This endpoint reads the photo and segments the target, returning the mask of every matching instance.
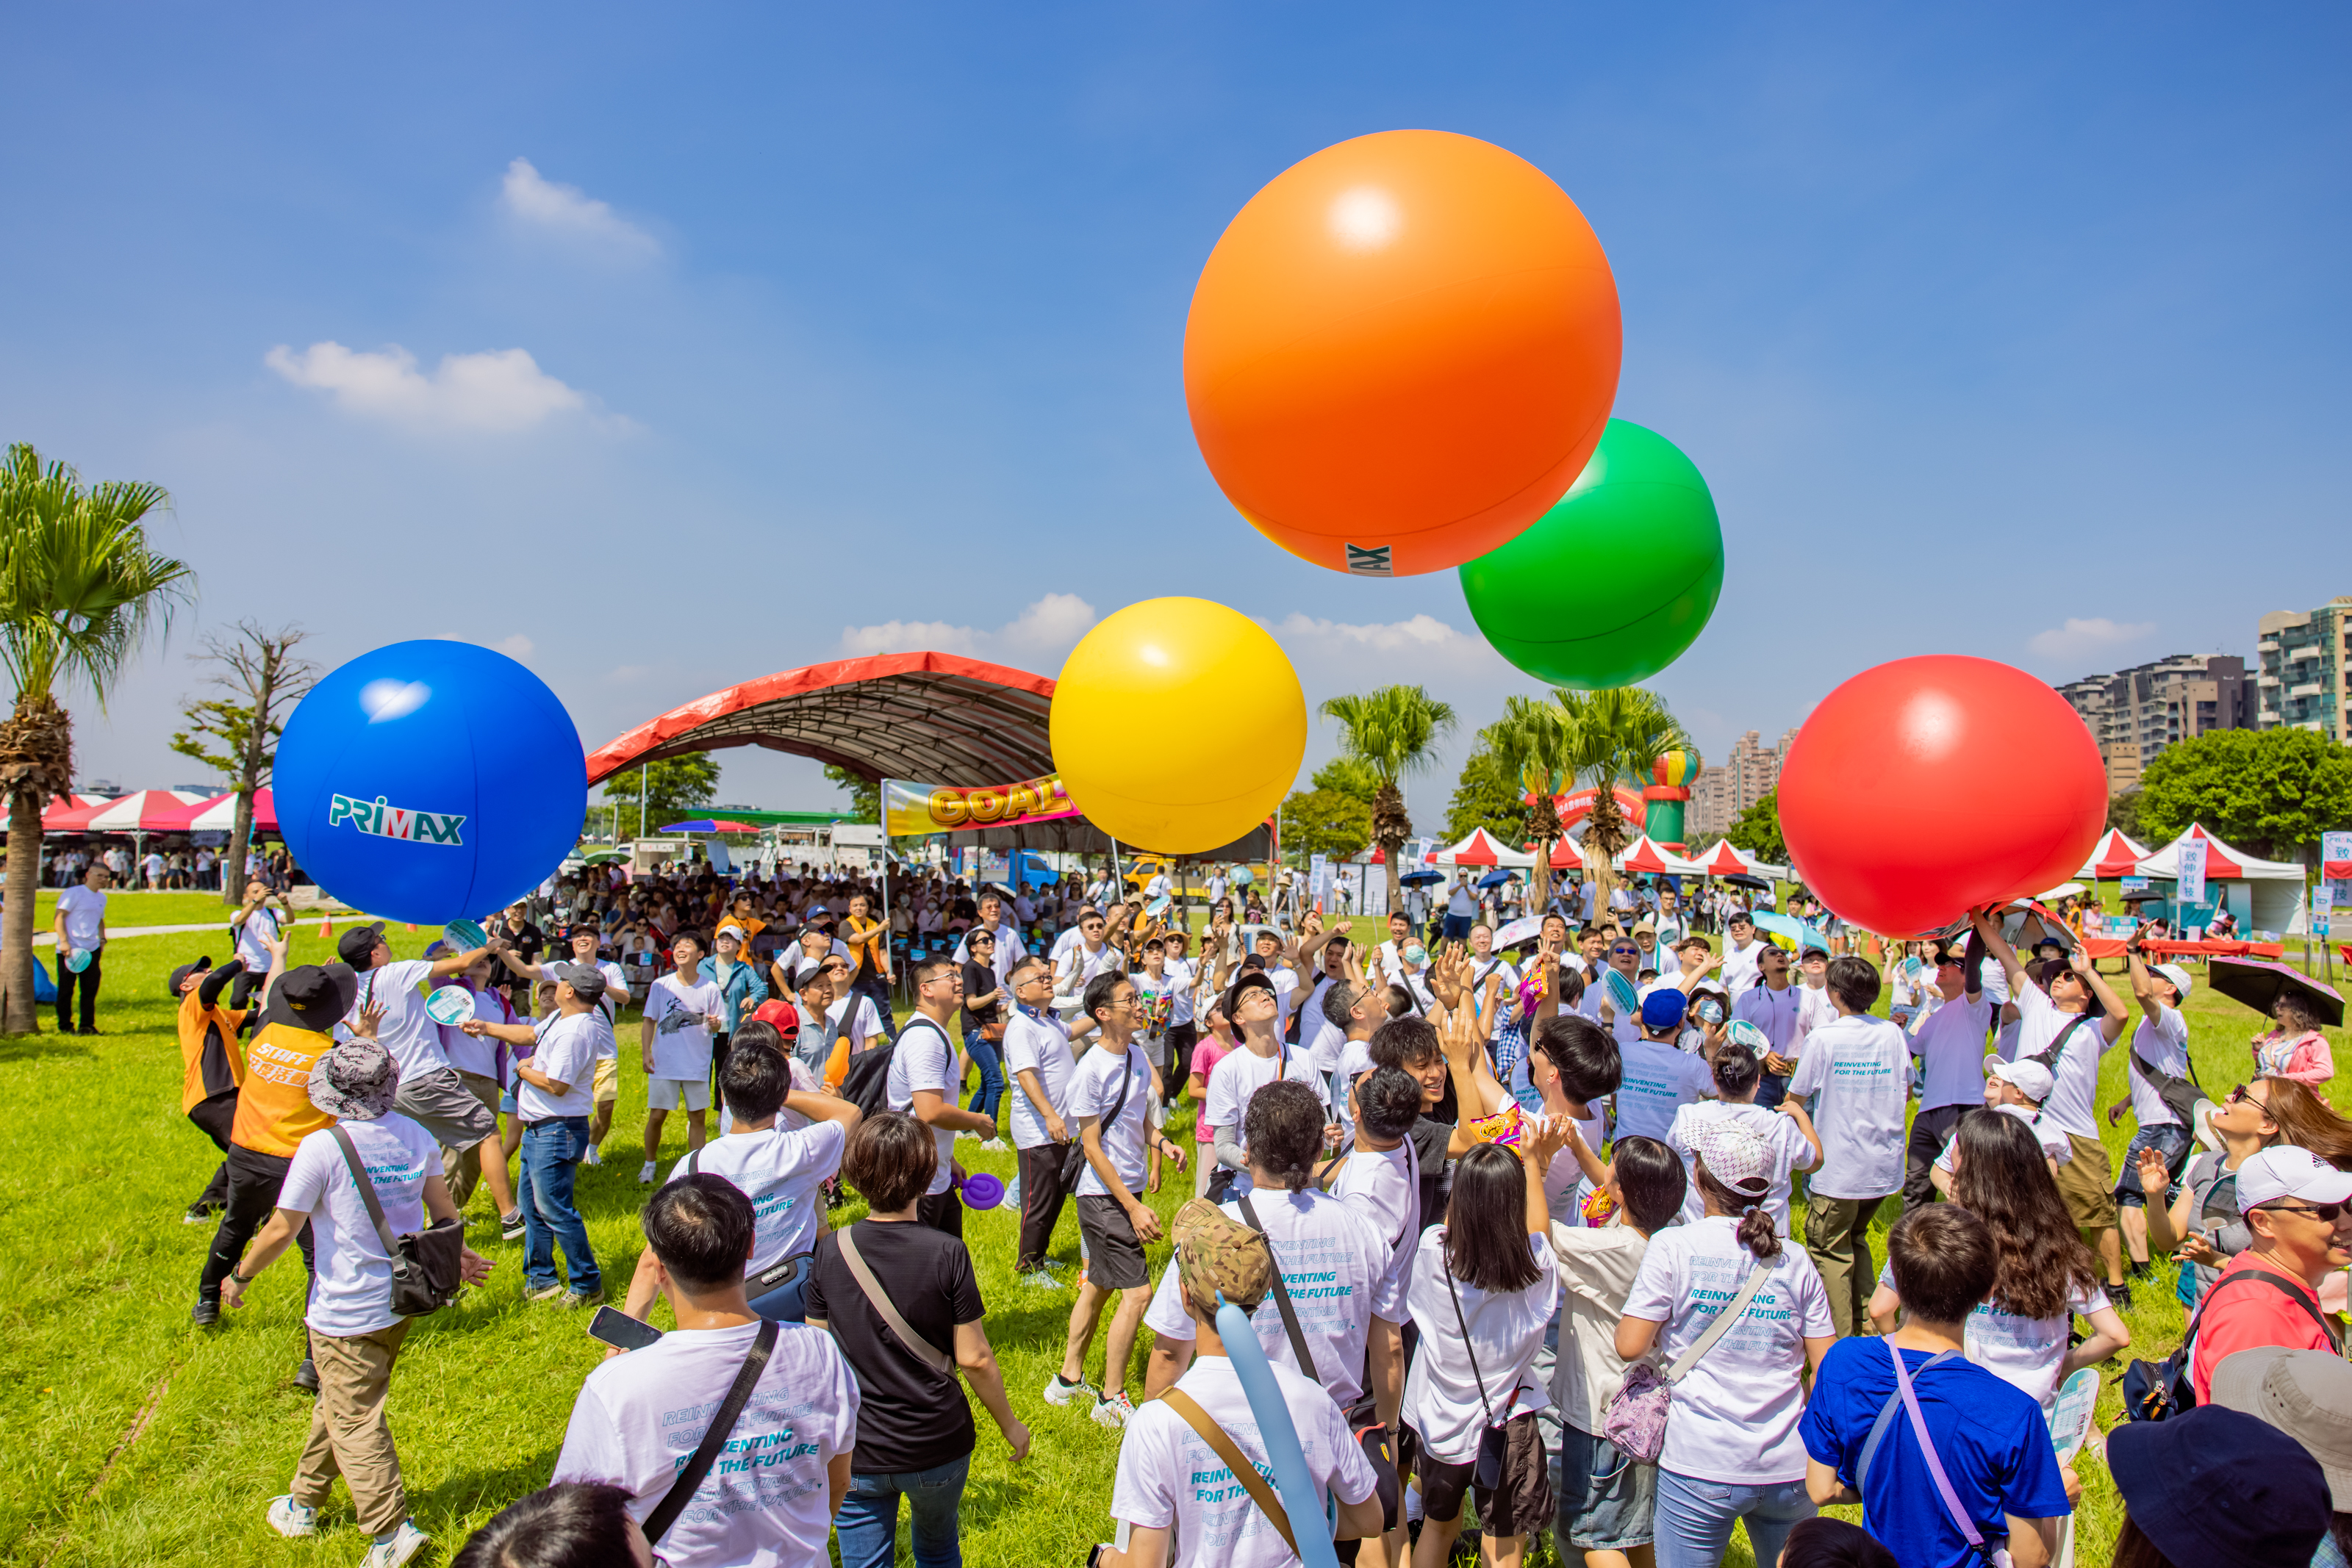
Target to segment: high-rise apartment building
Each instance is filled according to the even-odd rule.
[[[1759,731],[1747,731],[1722,763],[1707,763],[1693,785],[1693,796],[1685,824],[1686,842],[1695,850],[1722,836],[1739,814],[1776,787],[1780,768],[1799,730],[1791,727],[1770,748],[1761,746]]]
[[[2254,727],[2254,690],[2241,656],[2182,654],[2110,674],[2085,677],[2057,688],[2080,715],[2099,746],[2111,795],[2137,789],[2142,769],[2169,744],[2219,729]]]
[[[2347,670],[2352,664],[2352,595],[2338,595],[2326,606],[2305,612],[2275,612],[2263,615],[2258,623],[2258,727],[2300,727],[2320,732],[2340,742],[2352,742],[2352,685],[2347,685]]]

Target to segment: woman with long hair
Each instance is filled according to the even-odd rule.
[[[2278,1141],[2305,1149],[2342,1169],[2352,1169],[2352,1122],[2336,1112],[2306,1082],[2289,1077],[2261,1078],[2249,1092],[2260,1090],[2266,1112],[2280,1130]]]
[[[2081,1366],[2095,1365],[2131,1344],[2131,1334],[2101,1287],[2097,1261],[2074,1228],[2033,1130],[2017,1117],[1980,1109],[1961,1119],[1955,1139],[1953,1200],[1985,1222],[1993,1242],[1998,1267],[1993,1291],[1967,1318],[1964,1337],[1966,1356],[2038,1400],[2047,1415],[2064,1379]],[[1867,1310],[1882,1333],[1891,1332],[1902,1303],[1890,1270],[1883,1271]],[[2077,1313],[2090,1322],[2091,1335],[2076,1347],[2067,1346],[2073,1320]]]
[[[2332,1054],[2315,1009],[2305,997],[2290,990],[2282,990],[2269,1011],[2275,1027],[2252,1040],[2254,1070],[2258,1075],[2289,1078],[2312,1086],[2326,1082],[2333,1077]]]
[[[2250,1085],[2237,1085],[2207,1116],[2204,1129],[2223,1145],[2221,1152],[2199,1152],[2179,1177],[2179,1196],[2168,1209],[2154,1204],[2147,1208],[2151,1250],[2174,1253],[2182,1266],[2177,1293],[2183,1305],[2192,1307],[2231,1259],[2252,1245],[2252,1232],[2236,1202],[2235,1174],[2247,1157],[2270,1145],[2288,1140],[2270,1104],[2274,1097],[2283,1103],[2310,1092],[2286,1079],[2258,1078]],[[2162,1178],[2162,1165],[2151,1168],[2144,1154],[2140,1169],[2142,1183]]]
[[[1661,1349],[1663,1364],[1672,1364],[1745,1292],[1749,1297],[1737,1322],[1675,1383],[1658,1470],[1654,1531],[1658,1568],[1714,1568],[1722,1559],[1735,1520],[1745,1519],[1755,1562],[1775,1563],[1794,1523],[1817,1512],[1805,1487],[1807,1454],[1799,1432],[1807,1372],[1817,1371],[1836,1336],[1826,1290],[1807,1251],[1785,1243],[1766,1206],[1775,1155],[1751,1127],[1727,1119],[1696,1128],[1691,1175],[1703,1196],[1703,1218],[1657,1231],[1651,1239],[1616,1331],[1615,1352],[1628,1364]]]
[[[1541,1173],[1566,1139],[1563,1124],[1531,1129],[1520,1149],[1483,1143],[1459,1158],[1446,1223],[1423,1231],[1411,1265],[1405,1301],[1420,1336],[1401,1405],[1400,1477],[1418,1475],[1425,1521],[1413,1554],[1414,1568],[1441,1568],[1448,1562],[1486,1444],[1501,1444],[1501,1462],[1492,1485],[1475,1485],[1483,1561],[1490,1568],[1517,1564],[1527,1533],[1552,1523],[1554,1506],[1548,1458],[1535,1415],[1550,1407],[1548,1388],[1533,1366],[1553,1314],[1557,1272]]]

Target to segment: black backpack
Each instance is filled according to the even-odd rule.
[[[2249,1266],[2218,1279],[2200,1301],[2178,1350],[2161,1362],[2137,1360],[2130,1363],[2121,1381],[2124,1414],[2133,1421],[2164,1421],[2196,1406],[2191,1377],[2191,1362],[2196,1333],[2216,1291],[2241,1281],[2260,1281],[2292,1298],[2317,1323],[2329,1344],[2336,1343],[2336,1333],[2302,1288],[2281,1274]]]
[[[887,1079],[897,1045],[887,1040],[851,1057],[838,1093],[856,1106],[864,1116],[875,1116],[887,1110]]]

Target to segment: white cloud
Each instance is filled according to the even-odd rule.
[[[378,351],[354,350],[334,341],[320,341],[297,353],[283,343],[268,351],[264,362],[293,385],[328,393],[347,413],[418,427],[505,433],[527,429],[556,415],[587,412],[591,402],[583,393],[541,370],[530,354],[520,348],[444,356],[432,373],[420,371],[415,356],[395,344]]]
[[[2155,622],[2120,623],[2106,618],[2068,618],[2061,628],[2040,632],[2029,639],[2028,647],[2038,658],[2053,661],[2080,659],[2141,642],[2157,631]]]
[[[509,164],[503,180],[502,204],[515,219],[537,231],[590,247],[612,257],[634,260],[650,259],[660,253],[660,244],[650,235],[617,215],[607,202],[588,197],[578,187],[547,182],[528,160],[518,156]]]
[[[528,658],[535,650],[535,645],[531,639],[518,632],[490,644],[493,649],[519,661]]]
[[[898,621],[844,628],[840,644],[845,655],[858,656],[903,652],[937,651],[988,659],[1049,674],[1057,671],[1065,656],[1099,617],[1092,605],[1074,593],[1049,593],[1027,605],[1015,619],[993,630],[941,622]]]

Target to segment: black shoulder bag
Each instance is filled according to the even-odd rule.
[[[1065,1155],[1061,1176],[1063,1189],[1073,1193],[1087,1166],[1082,1131],[1075,1134]],[[1098,1122],[1098,1137],[1107,1140],[1118,1122],[1131,1092],[1133,1077],[1124,1055],[1121,1061],[1121,1088],[1108,1113]],[[1105,1147],[1106,1160],[1109,1158],[1107,1142]]]
[[[2134,1421],[2162,1421],[2181,1414],[2196,1406],[2191,1374],[2195,1336],[2216,1291],[2242,1281],[2260,1281],[2294,1300],[2318,1325],[2329,1344],[2336,1344],[2336,1333],[2301,1288],[2278,1273],[2250,1266],[2220,1278],[2205,1292],[2189,1323],[2179,1348],[2161,1362],[2131,1361],[2120,1383],[2125,1416]]]
[[[1474,1486],[1491,1490],[1499,1485],[1507,1448],[1507,1427],[1496,1422],[1475,1356],[1451,1265],[1442,1252],[1438,1262],[1447,1282],[1465,1351],[1469,1359],[1486,1422],[1473,1475]]]
[[[1305,1376],[1319,1383],[1319,1375],[1297,1315],[1277,1260],[1274,1260],[1270,1235],[1267,1239],[1273,1294],[1276,1302],[1289,1343],[1300,1370]],[[1249,1228],[1262,1236],[1266,1236],[1265,1229],[1256,1215],[1249,1195],[1244,1194],[1239,1199],[1239,1207]]]
[[[779,1333],[778,1322],[762,1319],[751,1348],[697,1448],[642,1527],[649,1544],[658,1543],[694,1495],[726,1445],[768,1363]]]
[[[329,1129],[338,1143],[391,1265],[390,1310],[404,1318],[430,1314],[455,1298],[460,1289],[464,1231],[461,1220],[435,1218],[423,1231],[394,1236],[373,1183],[346,1129],[338,1124]]]

